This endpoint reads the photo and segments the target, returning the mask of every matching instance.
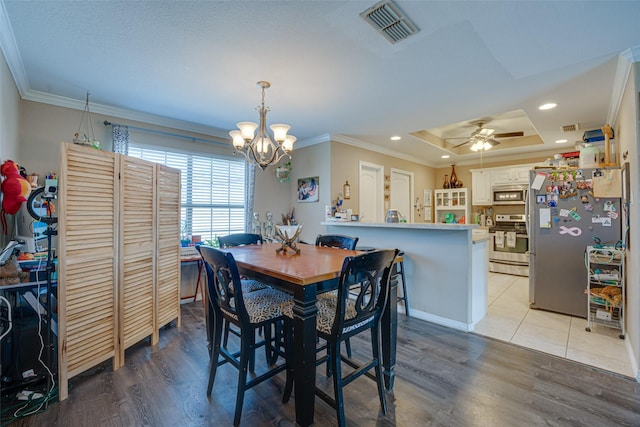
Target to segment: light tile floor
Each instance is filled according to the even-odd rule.
[[[599,325],[592,325],[590,333],[585,330],[587,322],[585,319],[529,308],[529,282],[527,277],[514,276],[490,272],[488,290],[488,314],[473,328],[475,333],[569,359],[627,376],[635,378],[624,341],[618,337],[621,331]]]

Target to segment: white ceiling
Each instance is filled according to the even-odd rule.
[[[393,46],[358,15],[377,1],[42,1],[0,0],[0,43],[23,98],[83,109],[85,93],[90,90],[92,111],[223,136],[239,121],[258,121],[256,107],[261,100],[256,81],[267,80],[273,85],[266,93],[269,123],[289,123],[301,146],[329,136],[348,143],[375,145],[380,150],[434,166],[473,161],[478,155],[467,150],[444,161],[439,157],[446,152],[410,134],[424,130],[439,138],[462,137],[474,131],[473,121],[482,120],[497,133],[524,130],[526,136],[538,133],[545,144],[508,150],[509,141],[501,140],[501,150],[490,150],[484,157],[503,156],[525,151],[557,149],[569,151],[585,130],[602,127],[608,118],[619,54],[640,45],[640,3],[633,1],[399,1],[395,2],[421,31]],[[558,103],[557,109],[543,112],[536,108],[548,100]],[[581,130],[568,134],[561,132],[561,126],[578,123]],[[560,147],[553,141],[568,137],[568,143]],[[389,141],[390,135],[403,136],[400,142]]]

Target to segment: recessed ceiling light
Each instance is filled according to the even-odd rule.
[[[393,136],[390,138],[392,141],[396,141],[401,140],[401,136],[396,136],[398,135],[394,136]]]
[[[539,105],[539,110],[549,110],[554,108],[558,105],[555,103],[546,103],[540,106]]]
[[[560,144],[568,142],[568,140],[566,139],[559,139],[561,140],[556,140],[555,143]]]
[[[450,158],[450,155],[442,155],[441,158],[445,159]]]

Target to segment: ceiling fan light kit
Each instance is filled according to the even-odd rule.
[[[481,122],[477,122],[477,129],[474,130],[466,141],[454,147],[457,148],[461,147],[471,143],[470,150],[475,152],[480,151],[485,151],[490,149],[494,146],[501,144],[494,138],[511,138],[525,136],[523,131],[496,133],[494,129],[486,128],[483,126],[487,123]]]

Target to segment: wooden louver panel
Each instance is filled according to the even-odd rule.
[[[156,270],[157,310],[158,328],[177,318],[177,327],[180,323],[180,193],[180,171],[163,165],[156,165],[157,193],[157,266]]]
[[[120,314],[121,364],[124,364],[124,350],[147,336],[152,336],[154,331],[154,269],[155,261],[154,222],[155,204],[154,163],[130,157],[122,156],[120,167],[120,249],[119,266]],[[156,343],[152,337],[152,344]]]
[[[59,329],[58,339],[60,399],[65,399],[69,393],[67,379],[113,357],[114,370],[118,367],[117,352],[117,290],[115,277],[117,254],[117,212],[118,208],[116,195],[118,159],[116,155],[77,145],[63,144],[61,160],[61,179],[59,185],[59,230],[58,249],[59,264],[58,295]]]

